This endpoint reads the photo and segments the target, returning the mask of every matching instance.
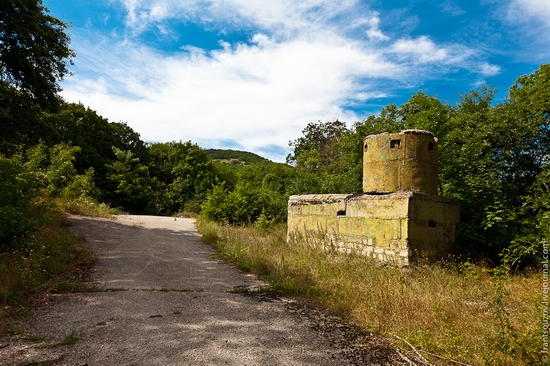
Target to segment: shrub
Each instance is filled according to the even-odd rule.
[[[253,188],[238,184],[235,190],[228,192],[222,183],[214,187],[212,191],[208,194],[206,199],[202,206],[202,216],[218,222],[223,222],[240,225],[256,222],[261,216],[263,222],[269,221],[278,222],[282,222],[286,219],[287,201],[287,196],[270,190],[267,188]]]
[[[0,251],[5,251],[13,248],[20,239],[30,236],[46,219],[45,212],[45,204],[38,202],[38,182],[35,176],[25,171],[17,158],[10,159],[0,156]]]

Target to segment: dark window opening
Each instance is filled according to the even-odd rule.
[[[391,140],[390,145],[391,148],[394,149],[399,149],[400,147],[400,140],[398,139],[394,140]]]
[[[338,210],[337,212],[337,216],[344,216],[346,215],[346,211],[344,210]]]
[[[364,146],[364,151],[367,151],[368,149],[368,145],[366,142]]]
[[[428,226],[432,228],[435,228],[436,226],[436,222],[431,220],[428,222]]]
[[[429,143],[428,148],[428,150],[433,151],[435,147],[435,143],[431,142],[433,143]]]

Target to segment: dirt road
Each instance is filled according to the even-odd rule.
[[[232,266],[212,257],[213,249],[202,243],[191,219],[127,215],[112,220],[71,216],[72,231],[85,236],[87,244],[96,254],[98,258],[91,284],[96,291],[71,294],[49,295],[45,303],[36,309],[29,320],[21,325],[24,333],[19,336],[0,340],[0,365],[239,365],[341,365],[358,364],[357,352],[338,344],[334,337],[350,339],[348,328],[323,315],[317,315],[317,322],[302,314],[307,311],[294,301],[244,293],[241,289],[252,289],[267,285],[252,275],[243,273]],[[379,353],[389,351],[388,346],[377,343],[374,348]],[[321,323],[334,330],[323,331]]]

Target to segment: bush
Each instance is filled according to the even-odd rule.
[[[254,223],[261,217],[263,222],[269,221],[278,222],[282,222],[286,219],[287,209],[287,196],[270,190],[266,188],[252,188],[239,184],[235,190],[228,192],[225,188],[223,184],[217,184],[208,195],[201,207],[203,216],[217,222],[222,222],[240,225]]]
[[[45,212],[46,206],[38,201],[38,182],[35,176],[26,171],[22,166],[20,161],[16,158],[10,159],[0,156],[0,251],[5,251],[13,248],[19,240],[29,236],[46,220]]]

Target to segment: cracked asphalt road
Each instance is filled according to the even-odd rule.
[[[234,288],[251,289],[268,285],[252,275],[244,273],[229,264],[211,257],[215,250],[202,243],[192,219],[167,217],[122,215],[113,220],[74,216],[69,217],[73,225],[70,230],[84,236],[88,245],[98,257],[90,285],[98,291],[49,295],[26,322],[21,324],[24,334],[0,339],[0,365],[276,365],[312,365],[401,364],[391,346],[353,333],[352,329],[292,300],[242,293]],[[74,340],[74,344],[60,345],[68,336]],[[370,342],[369,352],[356,351]],[[348,346],[352,343],[363,343],[358,346]],[[369,355],[379,355],[370,360]]]

